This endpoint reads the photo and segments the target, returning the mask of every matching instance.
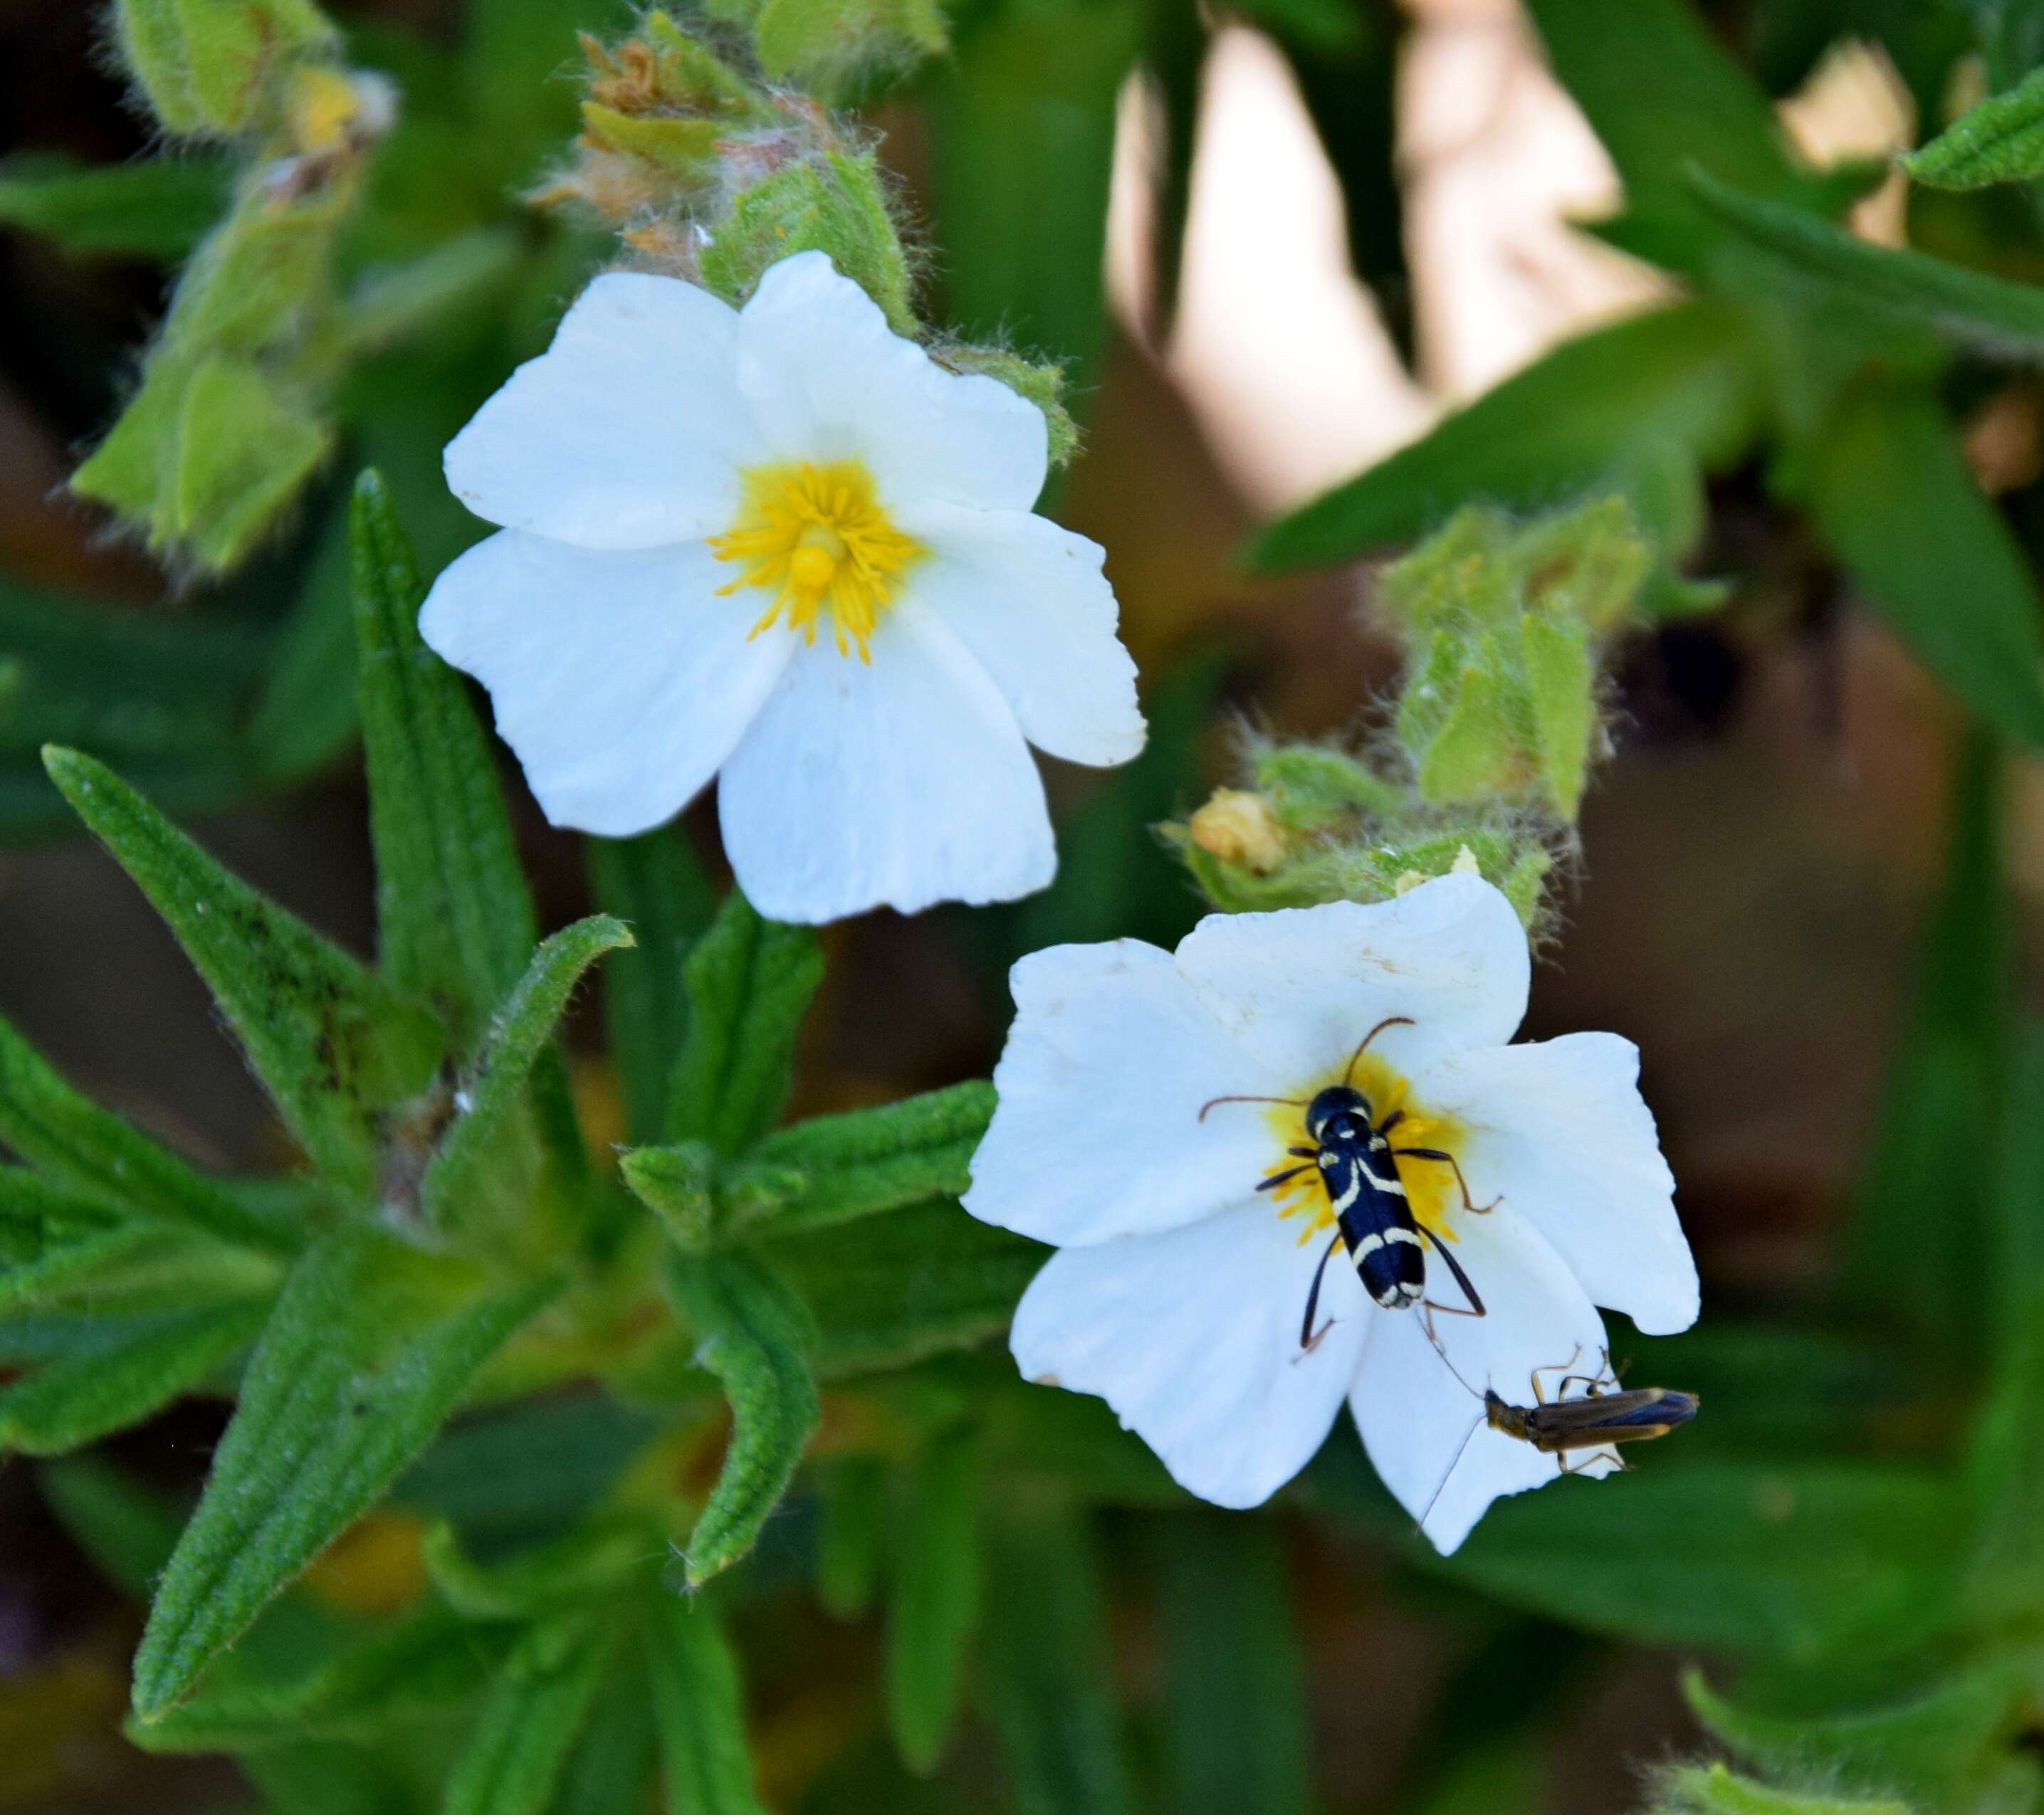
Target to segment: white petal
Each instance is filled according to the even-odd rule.
[[[1103,767],[1126,762],[1142,748],[1146,729],[1136,702],[1135,666],[1116,636],[1117,603],[1102,570],[1103,549],[1041,516],[1018,511],[978,511],[927,502],[900,513],[899,524],[932,551],[910,571],[908,584],[916,597],[939,613],[981,662],[1008,700],[1026,738],[1037,747],[1065,760]]]
[[[1217,915],[1207,918],[1178,946],[1177,964],[1218,1018],[1273,1070],[1296,1085],[1341,1062],[1372,1027],[1388,1016],[1408,1015],[1414,1024],[1386,1027],[1371,1049],[1407,1075],[1453,1053],[1508,1042],[1525,1013],[1531,965],[1524,931],[1503,894],[1477,876],[1454,874],[1423,884],[1390,901],[1366,906],[1343,902],[1262,914]]]
[[[1482,1297],[1488,1315],[1480,1318],[1435,1313],[1433,1327],[1462,1379],[1458,1380],[1427,1341],[1418,1311],[1386,1312],[1375,1317],[1350,1404],[1366,1448],[1381,1477],[1443,1555],[1454,1551],[1494,1498],[1539,1487],[1561,1476],[1557,1458],[1487,1426],[1478,1395],[1488,1387],[1511,1404],[1534,1404],[1534,1370],[1549,1397],[1559,1396],[1561,1376],[1575,1367],[1595,1375],[1602,1362],[1605,1338],[1600,1319],[1571,1272],[1533,1226],[1502,1205],[1487,1218],[1458,1218],[1455,1255]],[[1430,1249],[1428,1295],[1438,1304],[1459,1304],[1461,1296]],[[1599,1460],[1582,1471],[1595,1476],[1609,1472],[1612,1463]]]
[[[759,912],[782,921],[820,923],[884,904],[911,914],[943,900],[977,904],[1012,899],[1047,886],[1055,872],[1055,850],[1040,777],[1011,712],[984,672],[941,624],[905,599],[889,611],[871,641],[870,663],[836,652],[828,626],[788,664],[779,687],[723,770],[719,812],[727,854],[740,884]]]
[[[1000,1096],[994,1119],[972,1162],[973,1186],[962,1201],[975,1217],[1062,1245],[1161,1231],[1254,1199],[1254,1188],[1277,1152],[1264,1113],[1252,1104],[1218,1105],[1203,1122],[1198,1112],[1214,1096],[1231,1093],[1272,1094],[1273,1085],[1196,1001],[1167,953],[1132,938],[1107,944],[1052,946],[1022,958],[1010,973],[1017,1015],[993,1078]]]
[[[1058,1251],[1026,1291],[1015,1317],[1010,1345],[1025,1376],[1103,1397],[1189,1491],[1220,1506],[1246,1509],[1265,1500],[1305,1464],[1324,1440],[1354,1377],[1369,1322],[1381,1318],[1339,1253],[1327,1270],[1318,1314],[1336,1320],[1316,1348],[1302,1354],[1300,1322],[1324,1241],[1301,1245],[1292,1228],[1259,1203],[1158,1234]]]
[[[728,528],[739,505],[738,469],[768,457],[767,451],[737,386],[737,314],[707,292],[675,278],[613,272],[597,277],[570,308],[547,352],[518,368],[445,450],[448,484],[471,509],[489,521],[596,548],[650,548]]]
[[[663,822],[707,784],[764,704],[791,652],[786,636],[746,635],[759,614],[757,597],[717,596],[726,574],[701,543],[644,551],[597,551],[506,530],[467,551],[440,574],[421,612],[420,630],[429,647],[490,689],[498,731],[518,756],[531,788],[552,823],[610,836],[628,836]]]
[[[1639,1052],[1631,1042],[1607,1033],[1577,1033],[1551,1041],[1467,1052],[1447,1060],[1413,1080],[1415,1099],[1461,1118],[1471,1130],[1460,1155],[1473,1191],[1498,1195],[1539,1227],[1596,1303],[1625,1313],[1647,1334],[1663,1334],[1689,1328],[1699,1312],[1698,1276],[1673,1203],[1673,1180],[1660,1150],[1652,1115],[1637,1090]]]
[[[825,253],[800,253],[770,267],[742,313],[739,332],[740,378],[760,424],[781,458],[823,462],[855,456],[866,461],[890,511],[922,499],[944,500],[982,508],[1028,510],[1041,490],[1047,469],[1047,432],[1042,412],[993,378],[945,371],[919,346],[892,332],[879,308],[858,284],[837,273]]]

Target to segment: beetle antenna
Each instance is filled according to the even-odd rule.
[[[1437,1333],[1422,1320],[1421,1327],[1427,1340],[1453,1376],[1473,1399],[1481,1402],[1484,1395],[1476,1391],[1461,1373],[1448,1355]]]
[[[1218,1096],[1210,1099],[1201,1107],[1197,1119],[1203,1122],[1209,1110],[1218,1104],[1233,1103],[1261,1103],[1303,1107],[1307,1106],[1307,1099],[1284,1099],[1258,1096]]]
[[[1345,1086],[1350,1083],[1354,1069],[1366,1050],[1376,1037],[1387,1027],[1395,1025],[1415,1025],[1413,1018],[1403,1015],[1393,1015],[1384,1019],[1374,1026],[1354,1049],[1343,1072],[1343,1082]]]

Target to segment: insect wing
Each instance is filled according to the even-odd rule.
[[[1531,1409],[1530,1422],[1535,1441],[1541,1448],[1559,1450],[1659,1437],[1695,1417],[1700,1402],[1695,1395],[1669,1389],[1642,1388],[1560,1401]]]

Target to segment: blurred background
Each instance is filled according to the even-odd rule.
[[[994,0],[955,10],[956,54],[867,115],[920,220],[940,315],[1074,359],[1086,443],[1054,508],[1105,547],[1157,731],[1151,752],[1120,781],[1059,772],[1066,868],[1052,895],[997,913],[872,919],[830,931],[828,980],[797,1071],[801,1111],[862,1104],[984,1072],[999,1046],[1006,962],[1047,938],[1181,933],[1200,904],[1163,847],[1128,832],[1191,809],[1231,769],[1241,723],[1308,736],[1366,728],[1400,652],[1371,614],[1369,562],[1254,578],[1239,557],[1253,529],[1385,456],[1570,336],[1669,299],[1674,280],[1572,226],[1618,205],[1618,173],[1511,0],[1280,0],[1163,20],[1105,0]],[[431,479],[437,445],[547,330],[605,246],[521,213],[512,199],[573,131],[574,28],[623,29],[624,10],[562,0],[528,136],[491,169],[459,136],[421,140],[407,180],[447,213],[521,236],[517,284],[433,340],[352,374],[344,451],[256,559],[227,581],[175,583],[61,487],[117,409],[167,293],[162,259],[67,249],[28,229],[0,230],[0,649],[25,666],[0,712],[0,1009],[79,1084],[210,1166],[244,1170],[284,1159],[282,1138],[171,938],[40,781],[34,746],[55,737],[103,754],[175,811],[232,867],[358,951],[371,939],[373,883],[340,639],[320,638],[344,481],[371,459],[390,470],[430,569],[477,532]],[[1530,1034],[1611,1027],[1638,1041],[1713,1318],[1769,1325],[1814,1301],[1860,1166],[1927,904],[1942,872],[1960,714],[1748,462],[1710,477],[1707,522],[1685,570],[1730,582],[1720,609],[1634,631],[1616,653],[1615,748],[1585,808],[1582,859],[1537,978]],[[1670,1652],[1593,1636],[1405,1569],[1393,1544],[1297,1519],[1274,1555],[1293,1584],[1317,1805],[1332,1810],[1631,1809],[1642,1766],[1696,1746]],[[137,1610],[66,1537],[23,1462],[0,1463],[0,1809],[165,1812],[232,1803],[229,1767],[142,1756],[117,1737]],[[1783,129],[1815,167],[1909,147],[1967,79],[1958,36],[1940,84],[1910,78],[1851,8],[1751,5],[1703,10],[1774,98]],[[102,50],[96,10],[66,0],[0,0],[0,152],[118,163],[149,148]],[[832,1671],[754,1669],[759,1745],[778,1807],[922,1806],[832,1797],[823,1768],[870,1716],[843,1684],[872,1674],[871,1633],[852,1626],[824,1640]],[[1135,1519],[1108,1530],[1116,1671],[1139,1725],[1169,1726],[1168,1607],[1136,1581],[1197,1593],[1197,1548],[1155,1560]],[[453,0],[335,6],[368,64],[393,67],[422,132],[468,21]],[[1975,385],[1958,415],[1973,470],[2022,522],[2039,471],[2036,389],[2024,378]],[[196,1404],[117,1441],[117,1460],[171,1491],[195,1484],[225,1410]],[[340,1606],[395,1604],[417,1584],[402,1530],[378,1529],[313,1579]],[[505,767],[547,924],[587,911],[579,848],[546,826]],[[2044,885],[2039,773],[2025,761],[2004,789],[2008,878],[2027,918]],[[588,1002],[570,1024],[591,1129],[620,1126]],[[1910,229],[1899,176],[1854,204],[1854,231],[1893,245]],[[975,154],[960,121],[1000,115],[1024,135]],[[379,217],[394,246],[429,209]],[[690,822],[714,861],[713,819]]]

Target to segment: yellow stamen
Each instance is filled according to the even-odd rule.
[[[1278,1156],[1264,1172],[1266,1179],[1304,1165],[1306,1169],[1268,1191],[1281,1218],[1301,1218],[1299,1240],[1302,1246],[1336,1224],[1321,1168],[1289,1153],[1289,1148],[1310,1146],[1304,1107],[1272,1107],[1266,1118],[1277,1144]],[[1368,1099],[1374,1119],[1380,1126],[1397,1111],[1404,1112],[1390,1138],[1394,1147],[1423,1147],[1458,1154],[1467,1131],[1455,1119],[1429,1112],[1411,1101],[1408,1080],[1375,1056],[1366,1053],[1349,1081]],[[1435,1161],[1395,1160],[1414,1219],[1433,1234],[1449,1241],[1457,1240],[1449,1215],[1462,1206],[1453,1169]],[[1339,1065],[1289,1093],[1305,1103],[1325,1087],[1343,1081]]]
[[[731,530],[707,539],[717,559],[740,564],[740,576],[719,590],[725,596],[751,585],[770,590],[773,601],[749,634],[755,637],[786,614],[786,626],[813,644],[818,616],[828,608],[839,654],[847,654],[855,644],[862,662],[870,662],[870,641],[895,594],[901,574],[928,551],[916,539],[896,528],[878,501],[873,479],[862,461],[850,459],[820,466],[806,462],[758,466],[743,474],[741,509]]]

